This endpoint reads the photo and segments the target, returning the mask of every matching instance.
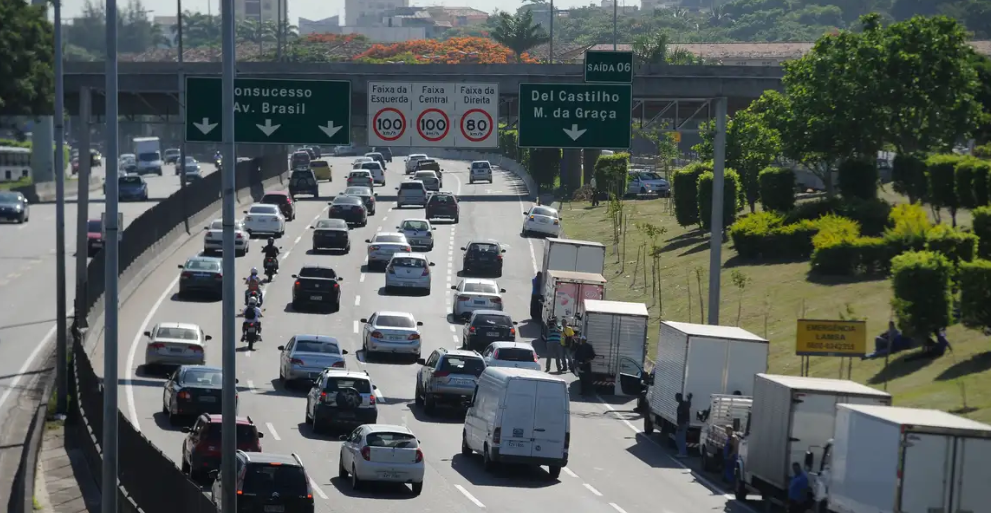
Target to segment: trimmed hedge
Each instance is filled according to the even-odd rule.
[[[851,276],[859,273],[870,274],[886,272],[889,268],[892,254],[889,247],[883,239],[874,237],[857,237],[837,240],[830,244],[817,247],[812,254],[811,269],[815,273],[823,275],[836,275]]]
[[[833,215],[829,215],[817,220],[819,231],[812,239],[813,247],[817,249],[855,240],[860,236],[860,227],[858,223],[849,219]]]
[[[884,233],[884,238],[897,254],[909,251],[923,251],[926,246],[926,234],[933,226],[923,208],[919,204],[912,205],[902,204],[893,208],[891,214],[891,221],[893,226]]]
[[[903,154],[899,153],[895,157],[892,164],[893,185],[896,192],[908,196],[911,203],[928,200],[928,187],[925,157],[917,154]]]
[[[630,154],[626,153],[618,153],[611,155],[600,155],[595,164],[594,173],[596,184],[599,190],[608,192],[611,195],[621,198],[625,196],[629,175],[628,171]]]
[[[929,199],[933,206],[940,208],[947,208],[954,219],[960,204],[956,189],[956,169],[958,164],[967,157],[954,154],[947,154],[943,155],[932,155],[926,161]]]
[[[879,199],[867,200],[856,199],[846,200],[836,197],[800,203],[786,216],[785,225],[802,220],[815,220],[827,215],[833,214],[852,219],[859,223],[863,234],[869,236],[878,236],[884,233],[885,229],[893,225],[890,219],[891,205],[885,201]]]
[[[781,212],[789,212],[794,209],[796,200],[795,196],[796,182],[795,172],[790,169],[777,167],[767,167],[758,174],[760,202],[765,210]]]
[[[527,157],[525,164],[528,171],[541,190],[550,190],[554,187],[555,182],[560,176],[560,168],[562,156],[562,150],[554,148],[535,148],[527,151]]]
[[[973,221],[972,220],[973,231],[979,239],[978,253],[981,259],[991,259],[991,207],[980,207],[972,211]]]
[[[740,186],[740,177],[733,169],[725,169],[724,173],[723,202],[723,229],[725,230],[735,222],[737,214],[741,208],[739,196]],[[706,171],[699,176],[697,186],[698,208],[699,216],[702,228],[706,230],[711,229],[713,183],[714,175],[711,171]]]
[[[685,227],[698,225],[700,221],[698,206],[697,184],[699,176],[707,171],[712,171],[711,166],[701,163],[693,163],[683,168],[675,171],[672,179],[675,214],[678,225]]]
[[[850,199],[872,200],[877,198],[879,176],[876,162],[857,159],[851,159],[841,163],[838,168],[838,186],[843,197]]]
[[[973,183],[973,191],[975,207],[985,206],[991,204],[991,162],[980,160],[975,160],[973,164],[974,168]]]
[[[975,192],[975,179],[978,171],[977,164],[981,162],[975,158],[962,158],[956,165],[954,171],[954,191],[960,207],[971,209],[978,207],[977,196]]]
[[[978,245],[978,238],[975,234],[941,224],[935,226],[926,232],[926,250],[939,253],[945,256],[954,264],[973,261],[976,257]]]
[[[766,211],[753,213],[742,217],[729,228],[728,232],[736,250],[742,258],[755,259],[763,257],[771,258],[775,256],[766,240],[773,231],[781,227],[783,222],[783,217],[778,214]]]
[[[904,253],[892,258],[892,283],[894,298],[892,302],[901,330],[911,337],[924,340],[937,330],[947,327],[951,324],[953,303],[952,292],[952,279],[954,272],[954,266],[944,255],[930,251]]]
[[[960,265],[958,271],[958,282],[960,290],[961,321],[967,326],[973,328],[991,328],[991,261],[985,260],[976,260],[972,262],[965,262]]]

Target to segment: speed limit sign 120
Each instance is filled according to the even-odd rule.
[[[397,141],[402,137],[406,130],[406,119],[402,112],[395,108],[387,107],[377,111],[372,120],[372,129],[377,137],[384,141]]]

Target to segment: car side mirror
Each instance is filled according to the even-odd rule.
[[[349,435],[340,435],[339,438],[340,441],[347,441]]]
[[[378,193],[373,193],[373,196],[376,197],[378,196]]]
[[[457,290],[457,286],[451,286],[451,288],[450,286],[451,290]]]
[[[341,350],[342,354],[345,355],[349,354],[349,351],[347,350]]]
[[[264,433],[260,432],[258,432],[257,435],[259,439],[264,438]]]
[[[431,227],[431,230],[435,230],[434,231],[438,229],[435,227]]]
[[[308,226],[308,229],[312,229],[310,230],[314,229],[314,226],[310,225],[312,226]]]
[[[281,345],[277,347],[277,350],[282,351],[286,350],[285,349],[285,346],[281,346]]]
[[[430,266],[432,267],[436,265],[434,262],[430,262],[429,265]]]
[[[466,251],[466,248],[465,247],[461,247],[460,250],[462,251]]]
[[[334,203],[332,202],[327,202],[328,205],[332,205]]]
[[[337,279],[337,281],[343,281],[344,279],[344,277],[339,276],[335,279]]]
[[[417,364],[421,365],[425,365],[425,359],[421,358],[418,358],[416,361]]]
[[[189,427],[182,427],[181,430],[181,432],[185,433],[189,433],[191,432],[191,428]]]
[[[395,187],[395,190],[399,190],[399,187]]]
[[[506,289],[499,289],[500,291],[500,293],[506,293]]]
[[[235,383],[238,384],[239,384],[239,379],[235,378]]]
[[[502,253],[506,253],[507,251],[506,249],[502,249],[501,252]]]
[[[366,323],[369,321],[365,318],[361,318],[360,321],[362,323]]]
[[[205,230],[209,230],[209,226],[204,226],[203,229]]]
[[[365,243],[371,243],[370,239],[365,239]]]
[[[516,326],[519,324],[517,321],[513,321],[512,323],[515,327]]]
[[[296,278],[299,277],[295,274],[291,275],[292,278]]]
[[[373,384],[372,387],[374,390],[378,390],[379,388],[378,386]]]
[[[176,266],[180,269],[184,269],[184,265],[180,264],[181,265]]]
[[[244,214],[247,214],[248,212],[249,211],[246,210],[242,211]]]
[[[416,325],[418,326],[422,326],[425,324],[421,321],[417,321]]]
[[[146,331],[142,334],[144,334],[144,336],[151,338],[151,333],[150,331]]]
[[[399,226],[394,227],[398,230],[401,230],[401,227]]]
[[[212,336],[208,335],[207,335],[204,337],[206,341],[208,341],[212,340]]]
[[[529,214],[528,213],[527,211],[523,211],[523,215],[525,216]]]

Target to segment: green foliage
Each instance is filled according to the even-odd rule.
[[[876,162],[859,159],[847,159],[841,163],[838,169],[838,183],[840,191],[844,198],[851,199],[872,200],[877,198],[879,177]]]
[[[926,161],[929,197],[933,206],[939,208],[947,208],[955,220],[956,211],[961,206],[956,191],[956,166],[967,157],[954,154],[945,155],[932,155]]]
[[[843,203],[840,198],[827,198],[819,200],[809,201],[800,203],[792,210],[787,214],[786,223],[790,223],[802,220],[816,220],[827,215],[837,213],[841,208]]]
[[[804,220],[800,222],[778,227],[771,231],[767,244],[771,254],[774,258],[795,259],[806,259],[814,252],[813,239],[820,230],[818,222],[814,221]]]
[[[977,260],[973,262],[967,262],[960,264],[958,271],[958,282],[960,289],[960,298],[961,320],[968,327],[986,329],[991,328],[991,263],[987,260]]]
[[[896,192],[908,196],[911,204],[928,199],[928,185],[926,173],[926,163],[924,158],[917,154],[904,154],[900,153],[895,156],[892,165],[893,185]]]
[[[696,162],[674,172],[672,183],[674,204],[676,220],[680,226],[686,227],[699,224],[700,220],[698,206],[698,179],[701,174],[707,171],[711,171],[711,166]]]
[[[627,153],[617,153],[612,155],[600,155],[595,164],[595,173],[596,185],[601,191],[605,191],[619,198],[624,197],[627,188],[629,160],[630,155]]]
[[[851,219],[859,223],[861,227],[861,233],[867,236],[880,236],[888,226],[894,224],[888,219],[892,206],[881,199],[867,200],[854,199],[849,201],[836,197],[801,203],[787,215],[786,223],[790,223],[805,219],[815,220],[827,215],[832,214]]]
[[[502,127],[500,127],[498,138],[498,142],[500,153],[507,158],[520,162],[522,161],[522,154],[527,150],[518,147],[518,130],[507,130]]]
[[[978,169],[979,159],[972,158],[962,158],[957,163],[954,172],[954,184],[955,194],[961,208],[974,209],[978,204],[977,196],[975,192],[975,180]]]
[[[538,148],[527,151],[528,156],[526,163],[528,171],[541,190],[548,190],[552,188],[560,174],[560,167],[562,155],[562,150],[558,149]]]
[[[743,258],[754,259],[763,257],[770,258],[775,256],[769,250],[769,245],[765,242],[772,232],[782,226],[783,220],[782,216],[773,212],[764,211],[747,215],[741,218],[730,226],[728,233],[738,254]]]
[[[738,193],[740,185],[739,175],[733,169],[725,169],[724,175],[723,200],[723,226],[724,230],[733,224],[740,209]],[[711,229],[713,184],[714,174],[710,171],[706,171],[699,176],[697,184],[698,211],[702,228],[706,230]]]
[[[972,212],[973,219],[972,224],[973,233],[978,236],[979,240],[978,253],[981,259],[991,259],[991,207],[979,207]]]
[[[860,236],[860,227],[858,223],[852,220],[831,214],[821,218],[816,222],[819,229],[818,233],[813,237],[812,242],[815,249],[818,249],[844,242],[852,241],[856,239]]]
[[[937,330],[947,327],[951,324],[952,314],[952,279],[954,272],[953,264],[943,255],[930,251],[908,252],[892,258],[892,284],[894,295],[893,304],[900,328],[909,336],[919,339],[925,339]]]
[[[795,196],[796,178],[793,170],[785,168],[769,167],[759,172],[760,199],[764,209],[780,212],[789,212],[795,207]]]
[[[527,9],[514,15],[504,12],[498,14],[495,28],[491,31],[491,38],[514,52],[519,63],[523,54],[535,47],[547,42],[549,38],[540,23],[535,23],[532,10]]]
[[[855,237],[842,239],[832,239],[827,243],[816,247],[811,258],[811,269],[815,274],[837,276],[853,276],[859,272],[870,273],[884,270],[888,261],[887,247],[881,239],[864,237]]]
[[[935,226],[926,233],[926,250],[936,252],[945,256],[955,264],[973,261],[976,257],[978,245],[978,236],[973,233],[963,231],[959,229],[950,227],[944,224],[940,224]]]
[[[925,211],[921,206],[916,204],[912,205],[903,204],[895,206],[892,210],[890,217],[892,227],[884,232],[884,238],[891,247],[893,252],[897,254],[909,251],[923,251],[926,246],[926,236],[932,225]]]
[[[991,202],[991,162],[983,160],[972,160],[973,170],[973,190],[974,208],[987,205]]]
[[[53,69],[54,63],[53,28],[47,17],[47,4],[36,6],[22,0],[2,0],[0,4],[0,115],[40,115],[53,113],[54,76]]]
[[[162,26],[153,22],[148,10],[140,0],[129,0],[126,5],[120,5],[118,13],[118,52],[123,53],[141,53],[162,46],[168,46],[170,41],[166,36]],[[81,14],[64,26],[64,40],[94,55],[106,55],[106,12],[102,2],[93,3],[85,2]],[[191,48],[202,45],[219,46],[221,29],[220,16],[210,16],[203,14],[194,14],[187,11],[184,15],[183,37],[185,48]],[[175,10],[168,14],[175,15]]]

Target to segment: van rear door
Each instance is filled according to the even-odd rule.
[[[536,408],[534,414],[533,443],[533,456],[548,458],[563,458],[568,428],[567,426],[569,399],[564,383],[543,381],[536,381]]]
[[[909,432],[904,435],[902,446],[901,467],[898,471],[901,475],[901,483],[900,512],[909,513],[944,512],[948,497],[948,486],[951,481],[951,465],[954,440],[952,436]]]
[[[953,493],[952,498],[951,511],[964,513],[984,510],[988,507],[987,500],[987,486],[991,481],[991,473],[987,464],[991,459],[991,439],[981,438],[959,437],[956,443],[956,467],[954,471]]]
[[[537,404],[537,381],[522,379],[511,379],[508,384],[506,393],[505,406],[502,413],[501,430],[501,442],[500,453],[505,456],[524,457],[529,457],[533,455],[534,423],[534,411]]]

